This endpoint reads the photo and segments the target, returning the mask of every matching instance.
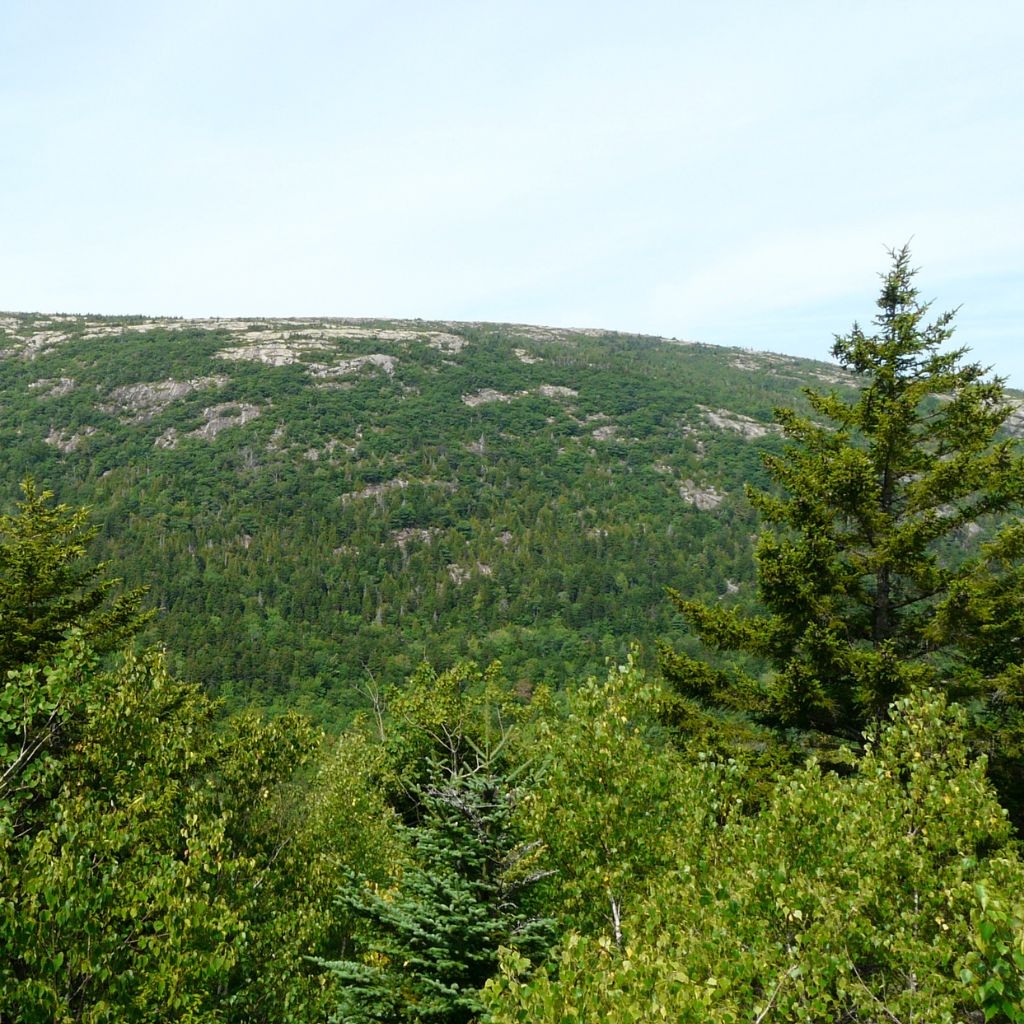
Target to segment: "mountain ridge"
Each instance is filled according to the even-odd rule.
[[[660,635],[685,644],[663,593],[668,585],[704,599],[755,603],[751,537],[757,522],[743,495],[745,484],[765,485],[760,455],[782,443],[771,414],[777,405],[802,405],[801,387],[847,387],[853,380],[837,366],[794,357],[616,332],[474,322],[324,318],[192,320],[0,314],[0,438],[5,450],[0,482],[11,505],[19,478],[31,475],[65,502],[90,505],[100,526],[98,549],[132,585],[148,584],[158,613],[150,634],[177,652],[177,669],[235,705],[300,706],[326,721],[341,721],[361,704],[366,681],[399,682],[423,659],[443,666],[464,657],[501,660],[523,688],[583,677],[638,642],[649,652]]]

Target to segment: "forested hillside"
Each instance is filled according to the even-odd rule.
[[[767,483],[760,455],[780,445],[772,407],[802,402],[801,386],[847,384],[837,366],[645,337],[507,325],[336,320],[186,321],[8,314],[0,318],[0,490],[14,500],[19,480],[30,474],[60,500],[89,506],[100,529],[96,552],[135,585],[147,584],[156,614],[147,636],[169,645],[178,672],[239,706],[299,707],[335,724],[365,702],[360,689],[399,681],[423,660],[439,666],[466,656],[501,662],[522,685],[562,682],[598,670],[638,640],[648,661],[656,636],[684,643],[663,590],[670,584],[696,599],[749,605],[754,596],[750,535],[757,528],[743,485]]]
[[[565,1021],[820,1024],[1024,1022],[1024,521],[1024,448],[1013,434],[1017,405],[985,370],[950,345],[952,313],[928,320],[905,249],[894,253],[870,335],[856,325],[832,350],[858,385],[805,391],[803,411],[779,410],[775,435],[758,404],[821,368],[641,339],[513,334],[513,329],[337,326],[255,339],[248,323],[169,332],[157,325],[77,325],[57,344],[49,330],[23,331],[2,366],[21,381],[4,410],[21,469],[48,468],[68,490],[96,495],[98,521],[29,481],[0,527],[0,1024],[163,1024],[561,1024]],[[351,710],[362,670],[366,708],[332,731],[300,713],[241,708],[295,643],[302,659],[337,659],[333,676],[289,676],[263,704],[305,703],[323,718]],[[636,648],[589,679],[573,668],[658,625],[663,603],[676,607],[694,636],[659,647],[660,673],[646,672]],[[225,662],[204,681],[232,697],[227,708],[170,668],[177,655],[140,644],[167,629],[186,645],[185,665],[235,657],[239,676]],[[474,652],[526,637],[514,673],[467,659],[397,675],[414,654]],[[758,519],[755,603],[749,575],[752,515],[735,490],[745,477]],[[157,608],[149,614],[126,566],[151,574]],[[677,567],[670,603],[657,594],[663,566]],[[748,413],[727,403],[747,381]]]

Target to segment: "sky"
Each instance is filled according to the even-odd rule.
[[[1024,388],[1024,5],[1017,0],[718,1],[490,0],[2,0],[0,12],[0,310],[193,316],[352,316],[495,321],[603,328],[827,358],[835,334],[871,322],[888,249],[910,242],[921,292],[939,311],[960,306],[956,342]]]

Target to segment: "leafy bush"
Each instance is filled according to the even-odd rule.
[[[612,1023],[666,1019],[682,1022],[927,1020],[933,1022],[964,1020],[977,995],[991,1017],[1014,1021],[1013,986],[1019,984],[1019,921],[999,916],[1024,886],[1024,870],[1009,844],[1009,826],[985,776],[985,760],[969,760],[964,739],[965,714],[932,692],[896,703],[892,718],[849,777],[824,772],[814,763],[779,784],[761,813],[750,817],[735,810],[701,849],[686,851],[672,871],[652,880],[645,900],[623,916],[621,947],[608,937],[568,936],[553,964],[530,980],[520,980],[526,963],[510,953],[486,993],[494,1024],[599,1019]],[[987,910],[978,912],[974,888],[980,884],[988,895]],[[702,795],[680,794],[681,805]]]

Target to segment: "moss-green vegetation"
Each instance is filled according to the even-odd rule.
[[[900,253],[882,300],[887,335],[839,340],[836,352],[866,379],[860,393],[808,397],[811,414],[840,420],[839,431],[782,413],[789,449],[767,436],[768,475],[757,469],[747,435],[762,429],[727,405],[722,355],[631,339],[430,326],[350,325],[342,355],[324,325],[296,325],[298,337],[253,339],[250,325],[211,324],[170,334],[158,323],[60,321],[65,338],[49,353],[55,320],[15,318],[4,372],[24,378],[2,428],[32,441],[64,488],[98,496],[96,537],[84,511],[33,489],[0,525],[0,1023],[199,1022],[397,1024],[908,1022],[1024,1022],[1024,863],[1007,805],[1019,806],[1021,552],[1019,454],[996,433],[1008,413],[999,384],[932,352]],[[590,679],[576,670],[663,621],[648,611],[662,569],[686,563],[684,613],[723,654],[714,666],[664,646],[667,688],[635,650]],[[742,585],[751,513],[728,488],[743,479],[781,487],[756,499],[769,523],[756,566],[766,610],[753,617]],[[88,539],[149,578],[160,613],[152,624],[85,546]],[[456,658],[444,668],[408,667],[421,653],[490,652],[507,643],[512,668]],[[331,734],[297,711],[270,716],[243,703],[266,689],[265,706],[305,705],[322,718],[352,712]],[[698,406],[678,372],[687,351],[713,382]],[[206,684],[229,697],[226,707],[168,665],[207,658]],[[102,368],[123,346],[170,378]],[[164,629],[193,644],[185,658],[140,643]],[[967,555],[964,536],[983,513],[995,520]],[[39,410],[78,394],[60,425]],[[761,372],[748,411],[780,384]],[[717,609],[732,580],[741,614]]]
[[[771,409],[834,368],[799,360],[621,335],[483,325],[328,321],[162,322],[19,316],[0,319],[0,490],[9,494],[27,474],[67,503],[89,505],[99,530],[96,551],[135,584],[147,586],[156,617],[147,637],[168,644],[177,671],[227,700],[229,707],[302,708],[328,724],[347,721],[369,680],[398,683],[423,660],[442,666],[468,655],[485,662],[498,657],[524,686],[583,677],[640,640],[646,653],[659,635],[685,643],[662,596],[669,582],[700,599],[750,605],[753,566],[748,538],[756,523],[742,491],[746,482],[767,483],[759,455],[778,446]]]
[[[18,758],[24,711],[62,707],[55,732],[0,788],[0,1021],[490,1022],[832,1020],[1020,1021],[1024,976],[1024,869],[981,760],[970,758],[964,738],[965,713],[929,691],[897,704],[852,773],[841,777],[812,764],[775,781],[768,794],[734,762],[682,755],[657,727],[658,690],[631,664],[580,688],[563,708],[545,698],[520,706],[499,674],[462,666],[438,677],[426,672],[327,745],[302,720],[286,716],[271,724],[249,714],[215,727],[208,698],[169,677],[159,657],[130,658],[105,671],[73,640],[44,667],[26,665],[10,677],[0,712],[5,773]],[[29,677],[46,681],[34,690],[18,684]]]

